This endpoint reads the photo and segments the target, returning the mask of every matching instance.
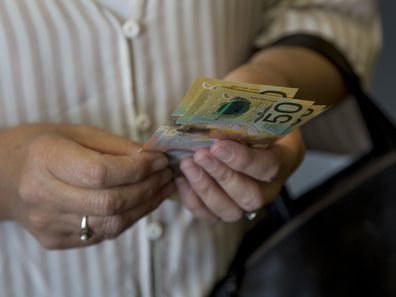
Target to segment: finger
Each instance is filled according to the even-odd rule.
[[[92,237],[87,241],[81,241],[80,236],[80,224],[76,226],[76,222],[81,219],[74,215],[58,215],[53,221],[54,217],[50,219],[47,215],[44,219],[40,219],[40,222],[47,222],[43,225],[38,225],[34,224],[38,220],[34,220],[29,226],[25,226],[35,238],[36,238],[43,248],[50,250],[70,249],[72,248],[86,246],[98,243],[103,239]],[[72,227],[75,227],[73,230]]]
[[[80,238],[79,232],[75,233],[55,233],[49,232],[45,234],[33,234],[40,243],[42,247],[48,250],[62,250],[89,246],[100,243],[103,239],[92,237],[86,241],[81,241]]]
[[[143,203],[145,203],[148,198],[153,196],[158,190],[171,181],[173,177],[173,173],[169,168],[148,177],[141,182],[118,187],[94,190],[74,187],[60,182],[55,179],[48,183],[48,187],[44,192],[41,199],[51,207],[56,209],[60,212],[67,213],[74,213],[82,215],[107,216],[131,210]]]
[[[195,193],[190,186],[184,177],[179,177],[175,179],[180,198],[184,207],[185,207],[195,216],[201,219],[212,221],[217,221],[218,217],[213,214]]]
[[[111,216],[99,218],[96,217],[97,221],[93,223],[92,228],[96,237],[103,239],[115,239],[127,229],[143,217],[147,215],[154,210],[163,202],[165,198],[169,197],[176,190],[176,186],[173,182],[165,186],[154,196],[149,199],[138,207],[121,215]]]
[[[45,248],[50,249],[62,249],[86,246],[97,243],[103,240],[116,238],[140,219],[159,206],[162,201],[176,190],[175,183],[169,183],[158,191],[155,195],[139,206],[131,211],[116,215],[105,217],[88,216],[87,224],[93,235],[86,241],[81,241],[79,235],[82,217],[74,214],[65,214],[41,220],[46,223],[39,226],[34,225],[33,233]]]
[[[182,161],[180,167],[189,182],[191,187],[197,195],[208,208],[213,213],[225,221],[230,222],[238,220],[242,217],[242,211],[236,204],[213,180],[201,167],[197,166],[191,158],[187,158]]]
[[[131,154],[127,156],[119,156],[104,154],[86,148],[72,141],[65,138],[60,138],[48,152],[46,158],[46,166],[48,171],[57,178],[71,185],[80,187],[91,188],[99,188],[123,185],[129,183],[135,183],[145,178],[149,175],[163,169],[168,166],[168,160],[163,154],[146,152]]]
[[[80,144],[85,147],[101,153],[115,155],[127,155],[135,153],[140,150],[141,146],[127,139],[98,128],[86,125],[74,125],[70,131],[70,126],[67,126],[65,133],[69,138],[75,140]],[[72,131],[72,133],[68,132]]]
[[[280,167],[280,160],[278,155],[273,150],[269,149],[252,148],[232,141],[220,140],[215,143],[210,149],[211,154],[218,160],[222,162],[234,170],[242,173],[258,180],[268,182],[273,180],[278,174]]]
[[[265,204],[269,202],[263,194],[263,190],[262,190],[264,183],[253,179],[230,168],[228,166],[212,157],[212,156],[208,150],[200,150],[194,154],[194,161],[202,167],[217,183],[230,198],[240,207],[246,211],[251,211],[259,209]]]

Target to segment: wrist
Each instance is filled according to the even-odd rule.
[[[262,50],[252,57],[249,63],[265,72],[267,67],[272,66],[276,76],[280,75],[284,77],[290,87],[295,87],[299,89],[298,96],[301,99],[314,99],[318,104],[333,105],[339,102],[348,94],[342,77],[340,73],[334,65],[327,59],[313,50],[300,46],[277,46]]]
[[[229,73],[225,78],[225,79],[233,81],[239,81],[249,83],[261,84],[281,86],[293,87],[291,79],[288,76],[286,72],[285,72],[274,63],[267,61],[266,62],[262,61],[258,63],[252,61],[247,63],[240,66]]]

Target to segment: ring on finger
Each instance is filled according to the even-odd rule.
[[[253,221],[257,216],[257,212],[255,211],[249,211],[251,212],[247,212],[246,211],[245,216],[248,221]]]
[[[88,217],[87,215],[83,215],[81,221],[80,234],[80,240],[83,241],[87,241],[92,237],[93,233],[91,229],[88,224]]]

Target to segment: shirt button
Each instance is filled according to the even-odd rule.
[[[147,238],[151,240],[155,240],[159,239],[162,236],[163,232],[163,227],[157,222],[150,222],[146,227],[146,232]]]
[[[141,32],[141,26],[138,22],[130,20],[128,21],[127,21],[123,24],[122,29],[125,36],[126,37],[130,39],[137,37]]]
[[[136,117],[135,122],[137,126],[140,130],[144,131],[148,130],[151,126],[151,121],[148,115],[146,114],[140,114]]]

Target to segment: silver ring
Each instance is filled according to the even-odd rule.
[[[249,212],[245,213],[245,216],[247,220],[251,221],[255,219],[257,215],[258,214],[254,211]]]
[[[82,241],[86,241],[90,239],[93,234],[91,230],[88,225],[88,216],[86,215],[84,215],[81,220],[80,236],[80,240]]]

